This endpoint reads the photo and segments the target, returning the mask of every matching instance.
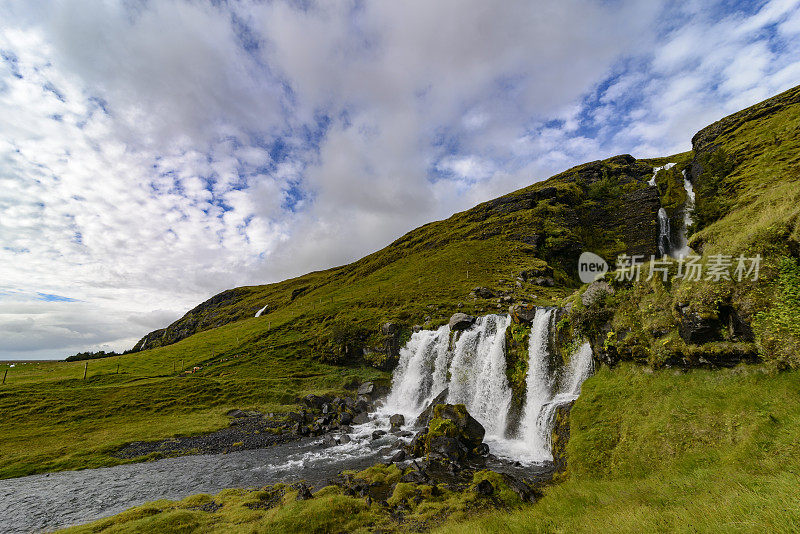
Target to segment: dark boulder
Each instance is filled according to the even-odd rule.
[[[474,486],[473,485],[472,491],[477,494],[483,496],[491,496],[495,491],[494,487],[489,480],[484,479],[478,483]]]
[[[471,295],[474,297],[488,299],[497,297],[497,293],[491,289],[486,287],[477,287],[472,290]]]
[[[426,451],[429,457],[446,459],[455,462],[463,461],[467,456],[470,450],[456,437],[451,437],[444,435],[437,435],[433,436],[429,436],[428,442],[426,447]]]
[[[679,317],[679,334],[687,344],[703,344],[721,339],[721,323],[717,314],[702,315],[696,311],[692,310],[688,305],[680,305],[676,306]]]
[[[391,457],[390,461],[394,463],[401,462],[406,458],[406,453],[403,449],[399,450]]]
[[[351,424],[356,425],[358,425],[366,423],[369,421],[369,417],[367,413],[363,411],[355,415],[352,419]]]
[[[339,423],[342,425],[348,425],[353,422],[353,417],[350,413],[346,412],[342,412],[339,416]]]
[[[527,324],[531,324],[535,316],[537,308],[532,305],[514,305],[509,308],[510,315],[512,316],[512,320],[516,323]]]
[[[476,318],[472,316],[459,312],[457,312],[450,317],[449,326],[452,331],[459,331],[464,330],[470,327],[475,322]]]
[[[372,432],[372,439],[375,440],[379,439],[388,433],[382,430],[376,430]]]
[[[310,394],[303,398],[302,401],[306,406],[312,409],[321,410],[325,404],[330,402],[331,399],[327,397]]]
[[[405,417],[401,414],[395,414],[390,417],[389,423],[391,427],[390,432],[398,432],[405,423]]]
[[[481,456],[486,456],[489,454],[490,450],[488,444],[484,443],[479,444],[475,449],[475,453]]]
[[[453,405],[451,404],[441,404],[434,407],[433,416],[429,425],[429,439],[437,434],[450,435],[459,439],[470,451],[482,443],[485,433],[484,427],[467,412],[466,407],[462,404]]]
[[[411,441],[407,447],[409,454],[414,457],[422,457],[425,453],[425,443],[428,431],[427,426],[421,430],[413,437]]]

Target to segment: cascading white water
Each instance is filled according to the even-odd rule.
[[[513,395],[506,378],[505,333],[512,320],[507,316],[491,315],[478,318],[473,326],[462,333],[451,349],[450,343],[451,331],[446,325],[435,331],[416,331],[401,352],[390,392],[374,422],[382,425],[391,414],[402,413],[408,424],[412,423],[423,409],[440,393],[448,387],[447,402],[465,404],[469,413],[486,428],[485,440],[496,455],[529,463],[544,463],[552,460],[549,437],[553,422],[550,411],[577,396],[581,384],[591,371],[591,351],[586,343],[571,359],[568,367],[559,371],[552,368],[549,344],[553,313],[553,309],[537,308],[529,340],[529,357],[526,399],[518,432],[509,438],[508,417]]]
[[[651,178],[648,183],[649,185],[654,186],[656,185],[656,176],[659,171],[664,170],[668,170],[673,167],[676,163],[667,163],[666,165],[653,168],[653,174]]]
[[[528,372],[526,378],[526,398],[519,433],[520,438],[526,449],[535,453],[538,458],[547,459],[546,441],[542,437],[537,425],[537,420],[543,406],[552,398],[555,379],[555,374],[551,371],[548,343],[552,313],[552,309],[538,308],[533,321],[528,346],[529,355]]]
[[[505,332],[511,320],[508,316],[489,315],[478,319],[473,327],[463,333],[456,343],[452,362],[450,368],[450,380],[447,401],[454,404],[465,404],[470,414],[483,424],[486,430],[487,436],[501,438],[505,437],[507,417],[512,395],[506,376],[505,345]]]
[[[688,246],[687,232],[689,227],[693,224],[692,213],[695,201],[695,194],[691,183],[687,177],[685,169],[683,172],[683,184],[687,195],[687,199],[683,207],[683,224],[678,233],[678,242],[673,252],[674,256],[679,258],[687,256],[692,251]]]
[[[263,312],[267,310],[268,306],[269,305],[265,305],[264,307],[260,309],[256,312],[254,317],[258,318],[259,317],[263,314]]]
[[[670,220],[665,210],[662,206],[658,211],[659,232],[658,243],[659,254],[662,256],[667,255],[672,253],[671,233]]]
[[[413,421],[428,402],[446,388],[449,357],[450,328],[446,325],[435,331],[425,330],[413,333],[407,345],[401,349],[399,361],[393,377],[392,387],[384,406],[384,411],[403,414],[407,420]]]

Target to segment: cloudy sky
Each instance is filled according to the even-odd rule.
[[[558,0],[554,2],[462,0],[347,1],[66,1],[0,0],[0,358],[62,358],[83,349],[129,349],[140,336],[177,318],[194,305],[227,287],[268,282],[351,261],[379,248],[410,229],[539,180],[577,163],[626,152],[642,158],[689,150],[691,134],[716,119],[800,83],[800,11],[799,0],[692,2]]]

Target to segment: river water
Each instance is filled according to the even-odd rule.
[[[344,469],[363,469],[381,460],[388,452],[381,453],[381,447],[388,445],[388,439],[372,442],[364,440],[323,449],[319,439],[308,439],[263,449],[213,455],[189,456],[103,468],[28,476],[0,481],[0,533],[24,533],[49,531],[68,526],[85,523],[121,512],[133,506],[160,499],[179,499],[198,493],[216,493],[227,488],[259,487],[279,482],[292,482],[304,479],[317,488],[326,485],[328,479]]]

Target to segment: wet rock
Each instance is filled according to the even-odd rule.
[[[475,322],[476,318],[472,316],[459,312],[452,315],[449,322],[449,326],[452,331],[457,331],[464,330],[470,327]]]
[[[405,451],[401,449],[402,450],[398,450],[391,458],[390,461],[394,463],[402,462],[406,457],[406,455]]]
[[[445,403],[449,392],[449,388],[446,388],[436,396],[422,411],[415,421],[415,426],[420,427],[427,426],[432,416],[433,410],[436,405]]]
[[[472,488],[472,491],[479,495],[484,496],[491,496],[495,491],[494,487],[489,480],[484,479],[477,484]]]
[[[352,440],[349,435],[345,434],[344,434],[339,437],[339,443],[342,444],[346,444],[351,442]]]
[[[385,435],[386,435],[386,432],[382,430],[376,430],[372,432],[372,439],[375,440],[379,439],[380,438]]]
[[[370,411],[371,407],[372,407],[368,400],[361,398],[355,403],[354,410],[357,412],[366,412]]]
[[[354,425],[358,425],[366,423],[369,421],[369,417],[367,413],[365,412],[361,412],[353,416],[351,423]]]
[[[457,438],[443,435],[428,436],[428,441],[426,447],[426,451],[429,457],[435,457],[444,458],[454,462],[463,461],[467,456],[469,451],[465,445]]]
[[[512,317],[512,320],[517,323],[527,324],[531,324],[536,314],[536,307],[532,305],[528,305],[518,304],[519,305],[514,305],[509,308],[509,312]]]
[[[338,444],[336,439],[332,436],[329,435],[324,437],[321,445],[324,447],[330,447],[334,446]]]
[[[332,412],[333,410],[331,404],[327,403],[326,403],[322,405],[322,413],[324,414],[328,414]]]
[[[375,386],[373,382],[365,382],[358,387],[357,394],[360,396],[371,396],[375,390]]]
[[[475,449],[475,453],[481,456],[488,456],[489,452],[489,448],[488,444],[484,443],[479,444]]]
[[[353,421],[353,417],[350,413],[346,412],[342,412],[339,416],[339,423],[342,425],[348,425]]]
[[[398,432],[405,423],[404,415],[400,414],[395,414],[390,417],[389,422],[391,427],[390,430],[392,432]]]
[[[570,414],[574,401],[557,407],[555,411],[554,425],[552,433],[552,445],[553,465],[556,473],[561,473],[565,471],[567,466],[567,456],[566,449],[570,436]]]

